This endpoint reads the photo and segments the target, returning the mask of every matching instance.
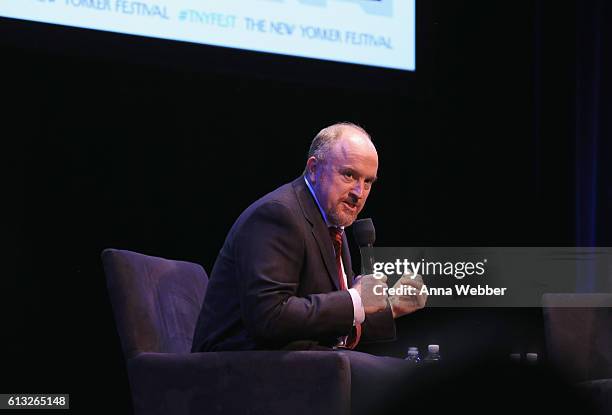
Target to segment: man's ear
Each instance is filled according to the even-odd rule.
[[[315,184],[316,178],[316,173],[318,166],[318,160],[313,156],[312,156],[307,160],[306,169],[306,174],[308,179],[311,184]]]

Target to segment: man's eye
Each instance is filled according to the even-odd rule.
[[[351,172],[344,172],[343,175],[348,178],[352,178],[353,177],[353,173]]]

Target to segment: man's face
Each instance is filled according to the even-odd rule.
[[[307,169],[309,178],[321,206],[324,210],[331,225],[340,226],[348,226],[353,223],[362,209],[370,192],[372,184],[376,179],[378,164],[378,159],[376,151],[369,139],[358,130],[351,128],[345,128],[324,161],[317,160],[313,157],[308,160]]]

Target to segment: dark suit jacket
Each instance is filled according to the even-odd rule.
[[[194,336],[192,351],[246,350],[259,349],[271,350],[290,347],[298,343],[304,349],[336,345],[338,337],[349,334],[353,326],[353,307],[350,293],[339,290],[334,252],[327,226],[302,176],[290,183],[284,185],[255,202],[242,213],[231,229],[220,252],[213,269]],[[395,339],[395,326],[390,309],[368,316],[362,327],[362,342]],[[353,277],[348,249],[343,249],[343,260],[350,287]]]

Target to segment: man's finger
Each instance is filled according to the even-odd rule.
[[[409,271],[408,272],[402,275],[401,279],[405,279],[416,280],[422,281],[422,276],[418,274],[415,275],[413,272]]]
[[[409,278],[405,278],[403,277],[398,280],[394,286],[394,288],[398,287],[402,285],[416,287],[414,288],[420,289],[423,285],[423,284],[422,280],[416,280],[418,279],[413,280]]]

